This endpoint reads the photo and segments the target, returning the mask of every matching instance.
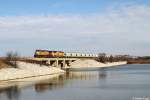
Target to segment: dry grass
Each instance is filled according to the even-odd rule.
[[[145,60],[147,59],[139,59],[137,60],[130,60],[129,59],[128,64],[150,64],[150,59]]]
[[[4,62],[4,58],[0,58],[0,69],[5,68],[11,67],[9,65]]]

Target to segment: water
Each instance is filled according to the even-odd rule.
[[[34,79],[19,80],[17,81],[1,83],[0,86],[1,86],[0,93],[0,100],[150,100],[150,65],[146,64],[148,65],[128,65],[111,68],[96,69],[96,70],[92,69],[87,71],[85,70],[79,71],[69,72],[63,75],[59,75],[54,77],[55,78],[50,78],[47,76],[46,78]]]

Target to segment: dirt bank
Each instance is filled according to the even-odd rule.
[[[5,63],[3,58],[0,57],[0,69],[5,68],[9,68],[11,66]]]
[[[0,69],[0,81],[5,80],[10,80],[17,79],[26,78],[40,76],[54,74],[64,73],[64,71],[58,68],[45,66],[41,66],[37,64],[33,64],[22,62],[18,62],[18,68],[6,68]]]
[[[71,64],[71,68],[87,68],[100,67],[107,67],[114,66],[127,64],[127,62],[119,62],[105,63],[101,63],[94,60],[78,60],[72,63]]]

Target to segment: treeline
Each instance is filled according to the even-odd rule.
[[[132,59],[132,57],[128,55],[114,55],[116,56],[112,55],[108,55],[105,53],[99,53],[97,59],[95,59],[99,62],[105,63],[110,62],[114,62],[123,61],[127,61],[131,59]]]
[[[129,61],[128,60],[128,64],[150,64],[150,56],[140,56],[138,57],[137,57]]]
[[[138,59],[145,60],[150,60],[150,56],[145,56],[141,57],[136,58]]]

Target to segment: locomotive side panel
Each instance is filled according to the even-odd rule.
[[[64,52],[60,51],[55,51],[41,50],[36,50],[34,56],[35,57],[41,58],[45,58],[58,57],[64,57]]]
[[[34,56],[35,57],[43,57],[47,58],[49,56],[49,52],[45,50],[36,50]]]

